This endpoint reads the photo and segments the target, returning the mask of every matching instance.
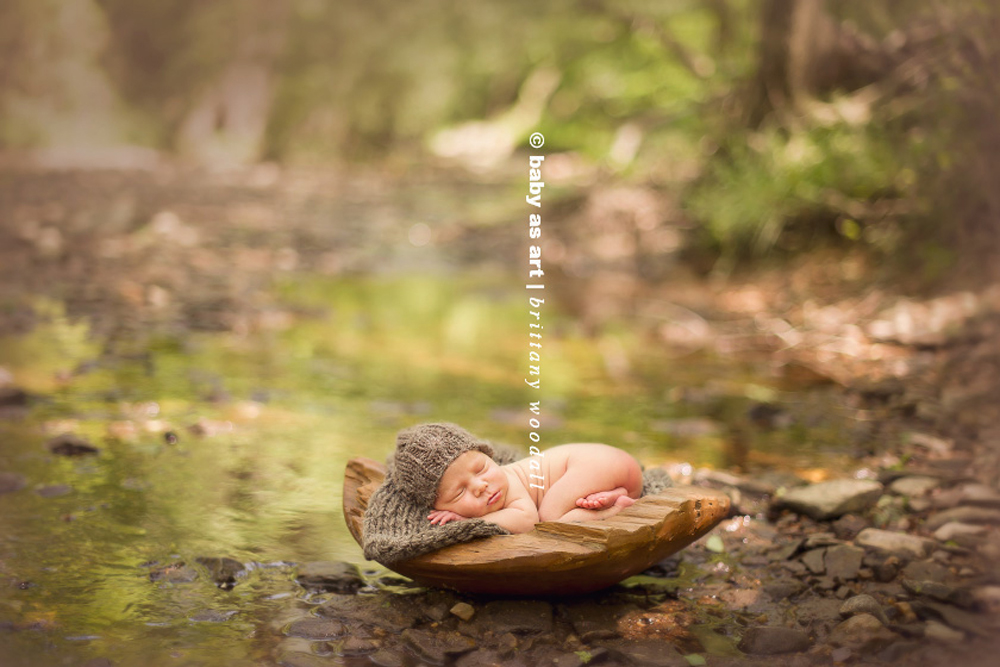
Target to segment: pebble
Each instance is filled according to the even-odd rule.
[[[825,572],[824,557],[826,550],[824,549],[815,549],[805,553],[801,558],[802,561],[810,571],[815,574],[822,574]]]
[[[899,573],[902,566],[902,562],[897,556],[891,555],[882,562],[876,565],[873,571],[874,577],[879,583],[887,583],[893,581]]]
[[[100,450],[85,439],[77,435],[70,433],[64,433],[49,440],[46,447],[54,454],[63,456],[72,457],[81,456],[99,453]]]
[[[779,601],[793,597],[801,593],[806,587],[804,583],[797,579],[793,579],[783,578],[764,585],[763,590],[773,601]]]
[[[213,622],[215,623],[224,622],[235,616],[239,612],[236,610],[230,610],[223,612],[212,610],[205,610],[198,612],[189,617],[189,620],[196,622]]]
[[[382,648],[367,657],[370,662],[378,667],[403,667],[406,663],[406,655],[401,651],[390,648]],[[485,662],[482,667],[487,667],[491,663]]]
[[[548,633],[552,631],[553,625],[553,609],[550,603],[540,600],[495,600],[487,603],[477,613],[473,623],[482,631],[490,630],[497,634],[509,633],[532,633],[539,632]]]
[[[978,609],[986,613],[995,614],[1000,613],[1000,585],[987,585],[973,589],[972,595]]]
[[[856,579],[862,564],[864,553],[863,549],[855,546],[843,544],[828,548],[825,555],[825,565],[827,575],[842,582]]]
[[[348,637],[342,644],[339,651],[345,656],[355,656],[367,654],[376,651],[379,647],[377,643],[373,640],[359,637]]]
[[[299,584],[306,588],[337,593],[353,593],[366,584],[357,566],[350,563],[335,561],[309,562],[298,567],[296,578]]]
[[[426,630],[410,628],[402,632],[402,640],[420,657],[434,663],[439,664],[443,663],[449,658],[474,650],[477,646],[473,639],[454,632],[434,632]]]
[[[461,602],[456,604],[450,609],[450,613],[465,621],[469,621],[475,613],[475,609],[469,603]]]
[[[149,575],[151,581],[159,581],[167,583],[189,583],[195,581],[198,576],[198,572],[183,562],[178,562],[161,568],[157,568],[152,570]]]
[[[972,505],[1000,509],[1000,494],[997,490],[982,484],[965,484],[960,489],[960,503],[964,505]]]
[[[64,496],[69,494],[73,491],[72,486],[61,484],[59,485],[54,485],[44,486],[36,489],[36,493],[43,498],[54,498]]]
[[[505,667],[510,663],[499,652],[487,649],[480,649],[461,655],[455,663],[455,667]]]
[[[776,501],[779,507],[785,507],[818,520],[834,519],[846,514],[860,512],[874,505],[882,494],[883,486],[874,480],[858,480],[846,479],[829,481],[798,488],[791,489]]]
[[[648,638],[650,639],[619,640],[602,644],[615,653],[621,654],[633,664],[645,667],[689,667],[689,663],[685,659],[673,645],[665,641],[658,639]]]
[[[938,621],[930,620],[925,624],[925,638],[947,643],[957,643],[965,641],[965,635],[963,632],[953,629]]]
[[[860,594],[846,600],[839,610],[841,617],[848,618],[863,613],[870,614],[876,618],[884,625],[888,625],[889,621],[880,604],[871,596],[867,594]]]
[[[941,511],[929,518],[926,522],[924,528],[930,531],[934,531],[950,522],[956,522],[970,524],[1000,524],[1000,510],[986,507],[963,506]]]
[[[929,555],[934,546],[933,541],[905,533],[884,530],[873,528],[867,528],[859,533],[856,539],[856,544],[879,551],[892,553],[899,552],[922,558]]]
[[[808,649],[812,643],[808,636],[800,630],[779,626],[760,626],[747,629],[737,647],[745,653],[755,655],[769,655],[798,652]]]
[[[847,619],[835,627],[828,638],[829,643],[836,647],[847,646],[865,651],[878,650],[887,646],[897,639],[897,635],[885,627],[879,619],[869,613],[859,613]]]
[[[960,521],[950,521],[937,528],[934,532],[934,538],[942,542],[951,541],[957,541],[962,538],[969,536],[980,536],[985,534],[987,530],[985,526],[959,522]]]
[[[897,479],[889,485],[888,490],[899,495],[910,497],[917,497],[925,495],[934,489],[939,487],[940,483],[938,479],[933,477],[917,475],[918,476],[908,476]]]
[[[311,640],[329,640],[341,638],[347,634],[348,630],[344,624],[337,620],[307,617],[292,622],[285,630],[286,636],[303,638]]]
[[[27,482],[25,478],[20,474],[7,472],[0,472],[0,495],[17,491],[25,487]]]
[[[970,590],[949,586],[941,583],[930,581],[917,581],[904,579],[902,583],[904,590],[914,595],[926,596],[942,602],[950,603],[963,608],[970,609],[976,606],[974,597]]]

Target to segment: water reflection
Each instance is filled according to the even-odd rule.
[[[226,664],[238,664],[266,648],[241,645],[262,620],[279,612],[286,594],[301,594],[279,563],[338,559],[366,564],[342,521],[340,490],[345,462],[356,454],[381,459],[391,450],[397,429],[419,421],[452,420],[487,438],[526,445],[527,410],[524,294],[502,275],[461,278],[412,276],[343,280],[314,278],[285,282],[274,291],[272,311],[230,332],[158,334],[146,344],[90,338],[86,323],[70,321],[57,301],[36,304],[42,320],[30,335],[0,341],[0,366],[35,397],[26,416],[0,420],[0,469],[24,476],[26,488],[0,496],[0,572],[8,592],[0,604],[0,622],[11,628],[6,651],[35,665],[60,655],[117,655],[125,665],[154,654],[198,660],[201,650]],[[583,337],[553,313],[545,352],[543,447],[574,440],[604,441],[626,448],[649,463],[683,460],[698,464],[724,464],[733,432],[726,422],[739,422],[759,384],[756,368],[710,359],[679,364],[627,329],[597,340]],[[794,437],[787,434],[776,439],[779,455],[816,460],[819,445],[836,443],[835,425],[821,423]],[[216,588],[197,563],[202,557],[230,557],[250,567],[232,591]],[[57,457],[44,448],[50,438],[68,430],[99,446],[99,455],[75,458]],[[150,577],[157,567],[194,567],[199,579],[184,585]],[[64,484],[60,494],[40,494],[38,490]],[[613,369],[607,363],[608,349],[616,351]]]

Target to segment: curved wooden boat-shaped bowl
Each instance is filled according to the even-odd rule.
[[[517,595],[560,595],[584,593],[605,588],[642,571],[700,538],[728,514],[730,500],[723,492],[695,487],[675,487],[641,499],[609,519],[579,523],[541,522],[529,533],[491,537],[451,546],[393,565],[391,569],[422,584],[449,588],[463,592]],[[372,459],[360,457],[348,461],[343,490],[343,505],[346,523],[357,542],[362,545],[363,515],[371,495],[384,479],[385,467]]]

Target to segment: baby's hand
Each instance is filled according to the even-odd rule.
[[[428,518],[432,524],[443,525],[451,521],[462,520],[468,518],[454,512],[447,510],[433,510],[428,516]]]

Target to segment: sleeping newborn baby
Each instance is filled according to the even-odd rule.
[[[471,449],[461,454],[448,465],[440,479],[433,511],[426,517],[434,524],[441,525],[458,520],[479,517],[515,533],[529,532],[538,521],[585,521],[606,518],[633,504],[642,492],[642,472],[637,460],[624,451],[602,443],[560,445],[508,465],[499,465],[488,455],[479,449]]]

